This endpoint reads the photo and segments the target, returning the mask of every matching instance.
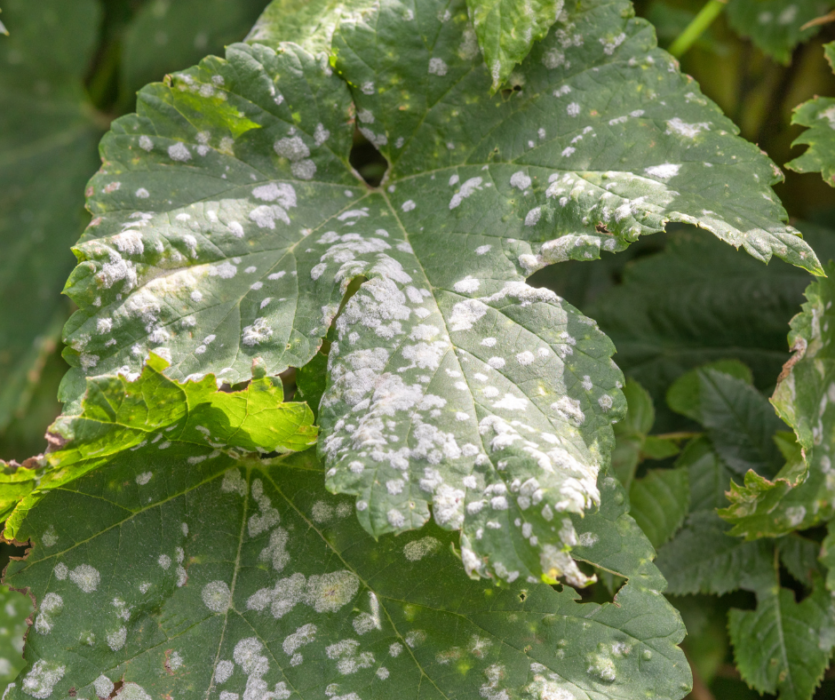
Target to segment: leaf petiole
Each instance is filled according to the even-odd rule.
[[[709,0],[682,33],[677,37],[668,50],[674,57],[679,58],[687,52],[709,27],[713,22],[721,13],[727,3],[727,0]]]

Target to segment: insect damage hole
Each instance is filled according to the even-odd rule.
[[[353,143],[349,158],[350,164],[370,187],[379,187],[389,166],[388,162],[373,143],[358,128],[354,130]]]

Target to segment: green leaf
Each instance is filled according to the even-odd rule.
[[[710,441],[725,464],[740,476],[752,469],[757,475],[774,476],[783,465],[783,458],[774,440],[775,432],[785,427],[768,400],[746,381],[750,375],[742,379],[727,373],[724,367],[717,369],[709,365],[681,376],[669,390],[668,401],[672,409],[696,420],[706,427]]]
[[[703,436],[689,442],[676,463],[676,468],[687,468],[689,473],[689,481],[691,493],[690,504],[690,512],[703,511],[712,511],[727,505],[726,493],[730,487],[733,479],[733,473],[716,453],[708,439]]]
[[[297,387],[301,398],[308,403],[314,413],[318,418],[318,407],[326,388],[328,357],[319,351],[311,361],[297,371],[296,376]]]
[[[835,590],[835,524],[831,520],[827,526],[827,535],[821,544],[819,559],[821,563],[826,569],[826,588],[830,591]]]
[[[683,468],[650,470],[643,478],[632,481],[629,493],[630,501],[630,513],[656,549],[672,538],[683,522],[689,508],[690,494],[688,475],[688,470]]]
[[[829,593],[820,585],[803,602],[797,603],[793,592],[783,588],[775,581],[771,586],[757,592],[757,609],[752,611],[731,610],[729,614],[729,628],[737,666],[743,679],[761,693],[779,693],[780,700],[810,700],[828,665],[835,638],[835,610]]]
[[[597,320],[603,332],[611,337],[618,350],[617,361],[625,373],[646,388],[655,402],[657,431],[666,432],[681,429],[681,421],[665,409],[665,392],[676,379],[689,370],[718,360],[737,359],[752,369],[757,388],[770,391],[782,365],[789,357],[785,342],[786,326],[803,301],[803,291],[811,279],[803,271],[775,261],[766,267],[695,229],[672,233],[663,252],[642,257],[624,270],[623,283],[580,309]],[[831,231],[803,224],[804,235],[822,259],[835,258]],[[564,294],[570,301],[578,297]]]
[[[622,390],[627,402],[627,413],[625,418],[614,426],[616,438],[622,435],[647,435],[652,429],[656,417],[652,400],[647,391],[637,382],[633,380],[627,380]]]
[[[24,666],[23,656],[24,638],[28,629],[26,619],[32,611],[32,604],[27,597],[18,592],[11,590],[6,586],[0,586],[0,691],[5,691],[8,684],[13,681]]]
[[[735,138],[736,129],[656,47],[648,24],[628,18],[629,4],[597,1],[577,7],[533,51],[522,68],[527,87],[510,99],[488,95],[490,77],[468,38],[465,5],[426,1],[418,10],[395,0],[346,17],[333,34],[333,64],[296,46],[234,45],[223,60],[215,58],[140,93],[138,115],[120,119],[101,145],[106,164],[91,184],[95,222],[76,247],[79,263],[66,288],[80,308],[65,329],[75,373],[65,383],[65,398],[75,398],[78,375],[137,369],[149,349],[170,359],[173,379],[214,373],[232,385],[247,378],[252,358],[261,356],[270,375],[312,360],[353,278],[368,278],[343,309],[329,356],[329,386],[319,406],[328,489],[357,496],[361,521],[374,536],[420,527],[433,514],[444,528],[463,531],[466,568],[473,574],[540,576],[559,569],[541,545],[559,533],[554,512],[582,513],[599,502],[595,479],[612,448],[611,423],[622,415],[621,374],[611,363],[612,345],[588,319],[549,291],[527,286],[526,276],[549,263],[623,249],[638,236],[661,230],[670,219],[695,222],[765,261],[773,254],[817,271],[815,255],[789,226],[769,186],[777,180],[771,165],[754,146]],[[348,163],[356,113],[359,128],[391,164],[383,188],[367,188]],[[567,49],[571,70],[547,58],[566,36],[586,38]],[[524,537],[516,520],[532,527]],[[570,580],[586,580],[572,567]]]
[[[631,577],[612,604],[582,603],[575,590],[521,582],[502,588],[465,578],[454,550],[454,535],[431,524],[424,532],[371,539],[353,516],[353,499],[327,493],[311,451],[268,466],[255,461],[237,462],[222,454],[190,466],[187,458],[212,449],[173,445],[165,460],[128,451],[60,491],[53,491],[27,516],[20,531],[35,544],[25,561],[13,562],[6,576],[11,585],[28,589],[39,603],[26,651],[27,665],[6,700],[64,696],[73,687],[78,698],[107,697],[120,682],[119,698],[173,697],[184,700],[212,697],[276,698],[369,697],[399,694],[406,698],[448,698],[478,691],[485,697],[680,698],[689,688],[689,667],[676,645],[685,632],[679,616],[654,586],[663,581],[649,561],[650,547],[624,510],[613,505],[582,522],[602,528],[596,543],[588,530],[581,535],[588,557]],[[135,477],[150,466],[159,477],[138,485]],[[622,492],[614,479],[600,489]],[[92,518],[72,517],[86,511]]]
[[[802,155],[786,164],[787,167],[801,173],[820,172],[825,182],[831,186],[835,186],[835,137],[830,116],[835,120],[835,99],[828,97],[816,97],[796,107],[791,124],[809,127],[792,144],[793,146],[804,145],[810,146]],[[835,68],[835,41],[824,46],[825,55],[831,67]]]
[[[806,516],[805,508],[781,508],[786,494],[807,479],[808,467],[799,454],[797,459],[789,462],[778,472],[773,481],[760,476],[753,471],[748,471],[744,477],[744,486],[732,482],[726,498],[731,502],[728,507],[718,511],[720,516],[735,527],[729,532],[736,536],[743,536],[748,540],[763,537],[784,535],[798,528]]]
[[[623,393],[627,403],[627,412],[624,419],[615,424],[614,430],[616,442],[612,455],[612,465],[615,474],[628,491],[637,467],[641,460],[648,433],[652,428],[654,421],[654,409],[651,399],[645,390],[636,382],[628,380],[623,387]]]
[[[83,79],[94,50],[101,9],[96,0],[80,0],[68,3],[61,0],[44,0],[34,13],[28,0],[3,0],[4,19],[12,34],[0,37],[0,238],[4,244],[0,275],[0,292],[4,308],[0,324],[0,377],[0,431],[7,426],[27,396],[28,375],[53,348],[69,310],[60,296],[61,284],[72,268],[72,257],[66,250],[76,239],[85,221],[82,194],[85,183],[96,168],[96,143],[102,132],[86,101]]]
[[[344,17],[349,18],[353,15],[367,9],[373,5],[373,0],[274,0],[268,4],[247,37],[249,43],[260,43],[272,48],[285,41],[296,43],[312,53],[329,53],[334,32]]]
[[[721,595],[740,588],[754,590],[763,578],[768,576],[772,566],[772,546],[763,540],[748,542],[728,535],[729,527],[715,513],[702,511],[690,513],[684,526],[673,539],[659,549],[657,565],[669,583],[668,593],[674,595],[705,593]]]
[[[726,11],[729,24],[741,36],[749,38],[755,46],[780,63],[789,64],[793,50],[797,45],[808,40],[820,31],[820,25],[802,29],[808,22],[826,14],[835,4],[830,0],[808,0],[804,2],[793,0],[734,0],[728,3]]]
[[[479,46],[492,79],[491,90],[495,92],[507,82],[513,68],[527,57],[534,43],[543,39],[552,25],[559,20],[566,24],[569,15],[563,12],[565,0],[468,0],[467,4]],[[568,69],[572,63],[566,59],[566,52],[554,50],[548,59],[555,67],[563,65]],[[573,44],[568,41],[562,47],[569,47]],[[610,38],[613,44],[616,40],[613,33]]]
[[[219,393],[214,375],[209,375],[199,382],[178,383],[162,374],[168,363],[151,353],[140,376],[103,376],[87,380],[88,387],[80,415],[63,415],[50,428],[51,442],[60,448],[46,455],[45,464],[35,473],[37,487],[24,497],[6,524],[6,537],[16,537],[19,522],[47,491],[62,487],[90,471],[104,466],[116,455],[128,449],[142,455],[155,455],[176,445],[207,446],[237,455],[242,451],[262,454],[305,450],[315,443],[317,434],[311,410],[304,403],[283,403],[283,392],[280,380],[256,376],[243,391]],[[0,505],[5,505],[33,486],[30,481],[20,481],[33,472],[19,469],[7,476],[9,483],[0,482]],[[153,478],[153,472],[146,471],[136,479],[141,486]],[[196,455],[188,463],[199,464],[205,457]]]
[[[832,518],[835,495],[835,475],[832,470],[830,452],[832,445],[834,411],[831,405],[830,390],[835,378],[835,365],[832,358],[831,337],[835,327],[830,328],[835,291],[830,280],[811,283],[806,292],[807,300],[802,311],[792,320],[789,343],[794,352],[780,377],[771,402],[786,423],[794,429],[799,444],[804,450],[809,475],[792,489],[778,488],[785,493],[775,504],[768,488],[765,492],[769,502],[751,513],[759,519],[758,526],[764,531],[769,519],[775,535],[791,529],[805,529]],[[746,495],[754,500],[758,494],[752,492]],[[835,264],[828,267],[831,275],[835,270]]]
[[[779,554],[780,560],[792,576],[800,583],[804,584],[807,588],[812,589],[816,578],[822,578],[826,576],[826,572],[818,560],[821,552],[821,543],[813,541],[792,533],[786,537],[782,537],[775,541]]]
[[[671,409],[696,421],[703,424],[706,418],[705,407],[710,403],[710,385],[703,387],[704,372],[711,370],[737,379],[749,385],[753,384],[753,377],[750,369],[743,363],[736,359],[721,360],[707,364],[696,370],[686,373],[673,383],[667,393],[667,402]]]

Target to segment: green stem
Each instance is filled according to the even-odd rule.
[[[679,58],[688,51],[721,13],[726,5],[727,0],[709,0],[693,20],[675,40],[668,50],[674,57]]]

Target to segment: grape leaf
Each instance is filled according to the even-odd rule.
[[[632,482],[629,492],[630,502],[630,513],[652,544],[656,549],[672,538],[682,524],[689,510],[690,492],[687,468],[649,470],[645,476]]]
[[[668,593],[675,595],[706,593],[721,595],[740,588],[754,590],[763,577],[767,576],[772,566],[772,546],[763,540],[748,542],[728,535],[729,527],[713,512],[701,511],[689,514],[684,526],[673,539],[659,549],[657,565],[669,583]]]
[[[47,491],[63,487],[88,472],[104,465],[117,454],[126,450],[139,451],[143,454],[169,450],[173,445],[210,446],[219,452],[223,450],[235,455],[245,452],[265,454],[276,452],[303,451],[315,443],[317,434],[312,412],[305,403],[283,403],[283,392],[280,380],[259,376],[256,368],[255,377],[243,391],[218,393],[215,378],[210,375],[198,382],[178,383],[163,375],[168,363],[151,353],[140,376],[102,376],[90,379],[80,415],[62,415],[49,429],[52,442],[59,448],[48,453],[36,470],[21,469],[2,475],[7,481],[0,480],[0,505],[5,506],[28,489],[6,524],[6,537],[16,537],[19,522]],[[136,479],[141,486],[153,477],[152,472],[145,472]],[[188,461],[197,465],[205,458],[198,455]],[[25,480],[31,473],[37,483]]]
[[[783,458],[774,440],[775,435],[784,425],[767,399],[745,380],[728,373],[729,366],[724,364],[718,368],[710,365],[694,370],[678,379],[669,390],[668,399],[671,408],[698,421],[706,427],[710,441],[724,463],[740,476],[751,470],[760,475],[773,476],[782,468]]]
[[[9,683],[14,680],[24,666],[23,655],[24,638],[28,629],[26,620],[32,610],[32,605],[29,599],[20,593],[12,590],[5,586],[0,586],[0,691],[4,691]]]
[[[561,18],[565,0],[466,0],[478,43],[492,79],[491,89],[494,93],[506,82],[515,66],[526,58],[535,42],[544,38],[553,24]],[[571,64],[564,52],[555,51],[550,60],[555,66],[564,65],[568,69]],[[572,46],[570,39],[566,34],[565,48]],[[615,35],[611,34],[610,41],[616,41]]]
[[[730,26],[740,35],[748,38],[765,53],[781,63],[788,64],[791,59],[791,53],[797,45],[809,39],[820,31],[820,25],[803,29],[808,22],[825,14],[835,5],[831,0],[808,0],[801,2],[794,0],[734,0],[728,3],[726,11]]]
[[[525,276],[548,263],[622,249],[640,235],[660,230],[668,219],[693,221],[765,261],[774,253],[811,270],[820,268],[810,248],[780,221],[784,215],[769,186],[777,176],[757,148],[734,137],[735,129],[659,49],[646,22],[627,18],[627,3],[592,2],[574,8],[522,66],[527,86],[515,97],[489,96],[487,71],[466,38],[466,6],[427,1],[414,8],[394,0],[345,17],[333,34],[334,72],[328,63],[295,45],[229,47],[226,60],[213,58],[139,94],[139,114],[118,120],[101,146],[107,164],[91,182],[94,222],[75,249],[80,261],[66,289],[80,307],[67,326],[68,361],[79,369],[65,383],[65,397],[77,396],[78,376],[136,368],[150,349],[170,359],[172,378],[213,373],[231,384],[246,378],[252,357],[262,356],[270,374],[306,364],[316,352],[352,279],[368,278],[338,318],[329,364],[330,384],[319,407],[328,489],[357,496],[362,524],[375,536],[420,527],[430,516],[446,528],[463,530],[464,563],[470,573],[503,577],[566,574],[577,583],[585,580],[574,566],[565,572],[541,544],[558,534],[554,512],[582,512],[599,502],[595,478],[612,447],[611,423],[622,414],[621,373],[611,364],[612,345],[589,320],[552,293],[525,285]],[[358,127],[391,163],[384,188],[370,188],[357,179],[348,162],[355,113]],[[565,34],[587,38],[569,51],[573,67],[552,66],[548,56]],[[530,525],[532,534],[523,537],[516,521]]]
[[[761,693],[779,693],[780,700],[810,700],[828,665],[831,652],[835,642],[835,607],[829,594],[821,584],[811,594],[798,604],[792,591],[780,587],[774,579],[772,585],[757,591],[757,610],[745,611],[734,609],[729,612],[729,628],[737,666],[743,679]]]
[[[0,377],[0,430],[7,427],[27,393],[28,373],[37,368],[54,346],[69,311],[60,296],[61,284],[72,268],[72,256],[65,252],[77,236],[85,221],[81,191],[97,165],[96,144],[102,131],[88,105],[82,82],[95,46],[101,5],[94,0],[67,3],[62,0],[44,0],[34,12],[28,0],[8,0],[3,3],[4,19],[11,31],[10,37],[0,36],[0,237],[4,251],[0,275],[0,293],[4,301],[4,312],[0,321]]]
[[[408,698],[448,698],[479,689],[482,697],[679,698],[689,689],[689,667],[676,644],[685,633],[679,616],[654,587],[663,581],[650,562],[651,548],[629,517],[613,503],[582,523],[601,527],[597,543],[589,530],[582,535],[589,558],[630,577],[612,604],[581,603],[575,590],[520,583],[502,589],[463,577],[451,534],[431,524],[424,532],[371,539],[356,522],[352,499],[327,493],[312,451],[268,464],[209,455],[211,448],[174,445],[163,461],[154,453],[122,452],[108,465],[49,495],[25,517],[20,533],[35,543],[26,560],[11,563],[6,579],[36,596],[38,609],[26,649],[27,664],[7,700],[65,696],[72,687],[77,698],[108,697],[120,683],[116,696],[125,700],[169,695],[180,700],[203,698],[354,698],[396,693]],[[156,477],[142,484],[135,478],[150,467]],[[196,466],[187,461],[196,452],[208,458]],[[614,479],[600,488],[623,492]],[[71,518],[77,512],[91,512],[92,518]]]
[[[808,127],[792,144],[793,146],[804,145],[810,146],[802,155],[786,164],[787,167],[801,173],[820,172],[824,181],[831,186],[835,186],[835,171],[833,155],[835,151],[835,137],[832,125],[835,118],[835,99],[828,97],[816,97],[796,107],[791,124]],[[824,46],[825,55],[831,67],[835,68],[835,41]]]
[[[580,309],[597,320],[602,330],[611,337],[618,350],[617,361],[623,371],[647,389],[654,400],[657,414],[656,429],[665,432],[681,429],[681,419],[670,413],[664,403],[665,392],[678,377],[692,369],[718,360],[737,359],[752,369],[757,388],[770,391],[782,365],[789,357],[785,342],[786,326],[803,301],[803,291],[811,280],[803,271],[776,261],[766,267],[693,229],[672,234],[663,252],[642,258],[624,270],[622,283]],[[835,257],[832,232],[803,223],[800,228],[821,259]]]

